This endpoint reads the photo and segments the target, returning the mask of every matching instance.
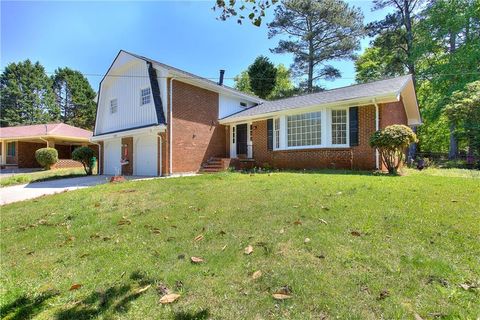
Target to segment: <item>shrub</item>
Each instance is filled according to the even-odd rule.
[[[81,162],[87,175],[92,175],[93,167],[93,158],[95,154],[94,150],[88,147],[80,147],[76,149],[75,149],[72,154],[72,158],[73,160]]]
[[[387,168],[390,174],[397,174],[397,170],[404,159],[404,151],[410,144],[417,141],[415,133],[408,127],[404,125],[392,125],[375,132],[370,139],[370,146],[378,149],[382,157],[382,161]]]
[[[49,170],[54,164],[58,162],[58,153],[56,149],[54,148],[50,148],[46,147],[48,148],[43,148],[36,150],[35,155],[35,157],[37,161],[44,169]]]

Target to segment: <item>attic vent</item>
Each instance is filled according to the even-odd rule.
[[[247,104],[244,102],[240,102],[240,106],[245,107],[247,107]]]

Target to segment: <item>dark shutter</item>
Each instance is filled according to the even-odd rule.
[[[267,119],[267,150],[271,151],[272,149],[273,151],[273,119]]]
[[[349,110],[349,134],[350,146],[357,146],[359,145],[359,141],[358,132],[359,132],[358,127],[358,107],[350,107]]]

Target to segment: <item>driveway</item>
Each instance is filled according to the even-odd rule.
[[[37,182],[26,184],[0,188],[0,205],[31,199],[46,195],[84,188],[108,182],[109,177],[105,176],[87,176],[85,177],[79,177]]]

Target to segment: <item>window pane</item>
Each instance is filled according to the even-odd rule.
[[[141,90],[141,105],[143,105],[147,104],[151,102],[151,92],[150,88],[146,88]]]
[[[287,119],[287,143],[289,147],[294,146],[306,146],[321,145],[321,112],[313,112],[304,114],[288,116]]]
[[[347,144],[347,110],[331,110],[332,120],[332,144]]]

